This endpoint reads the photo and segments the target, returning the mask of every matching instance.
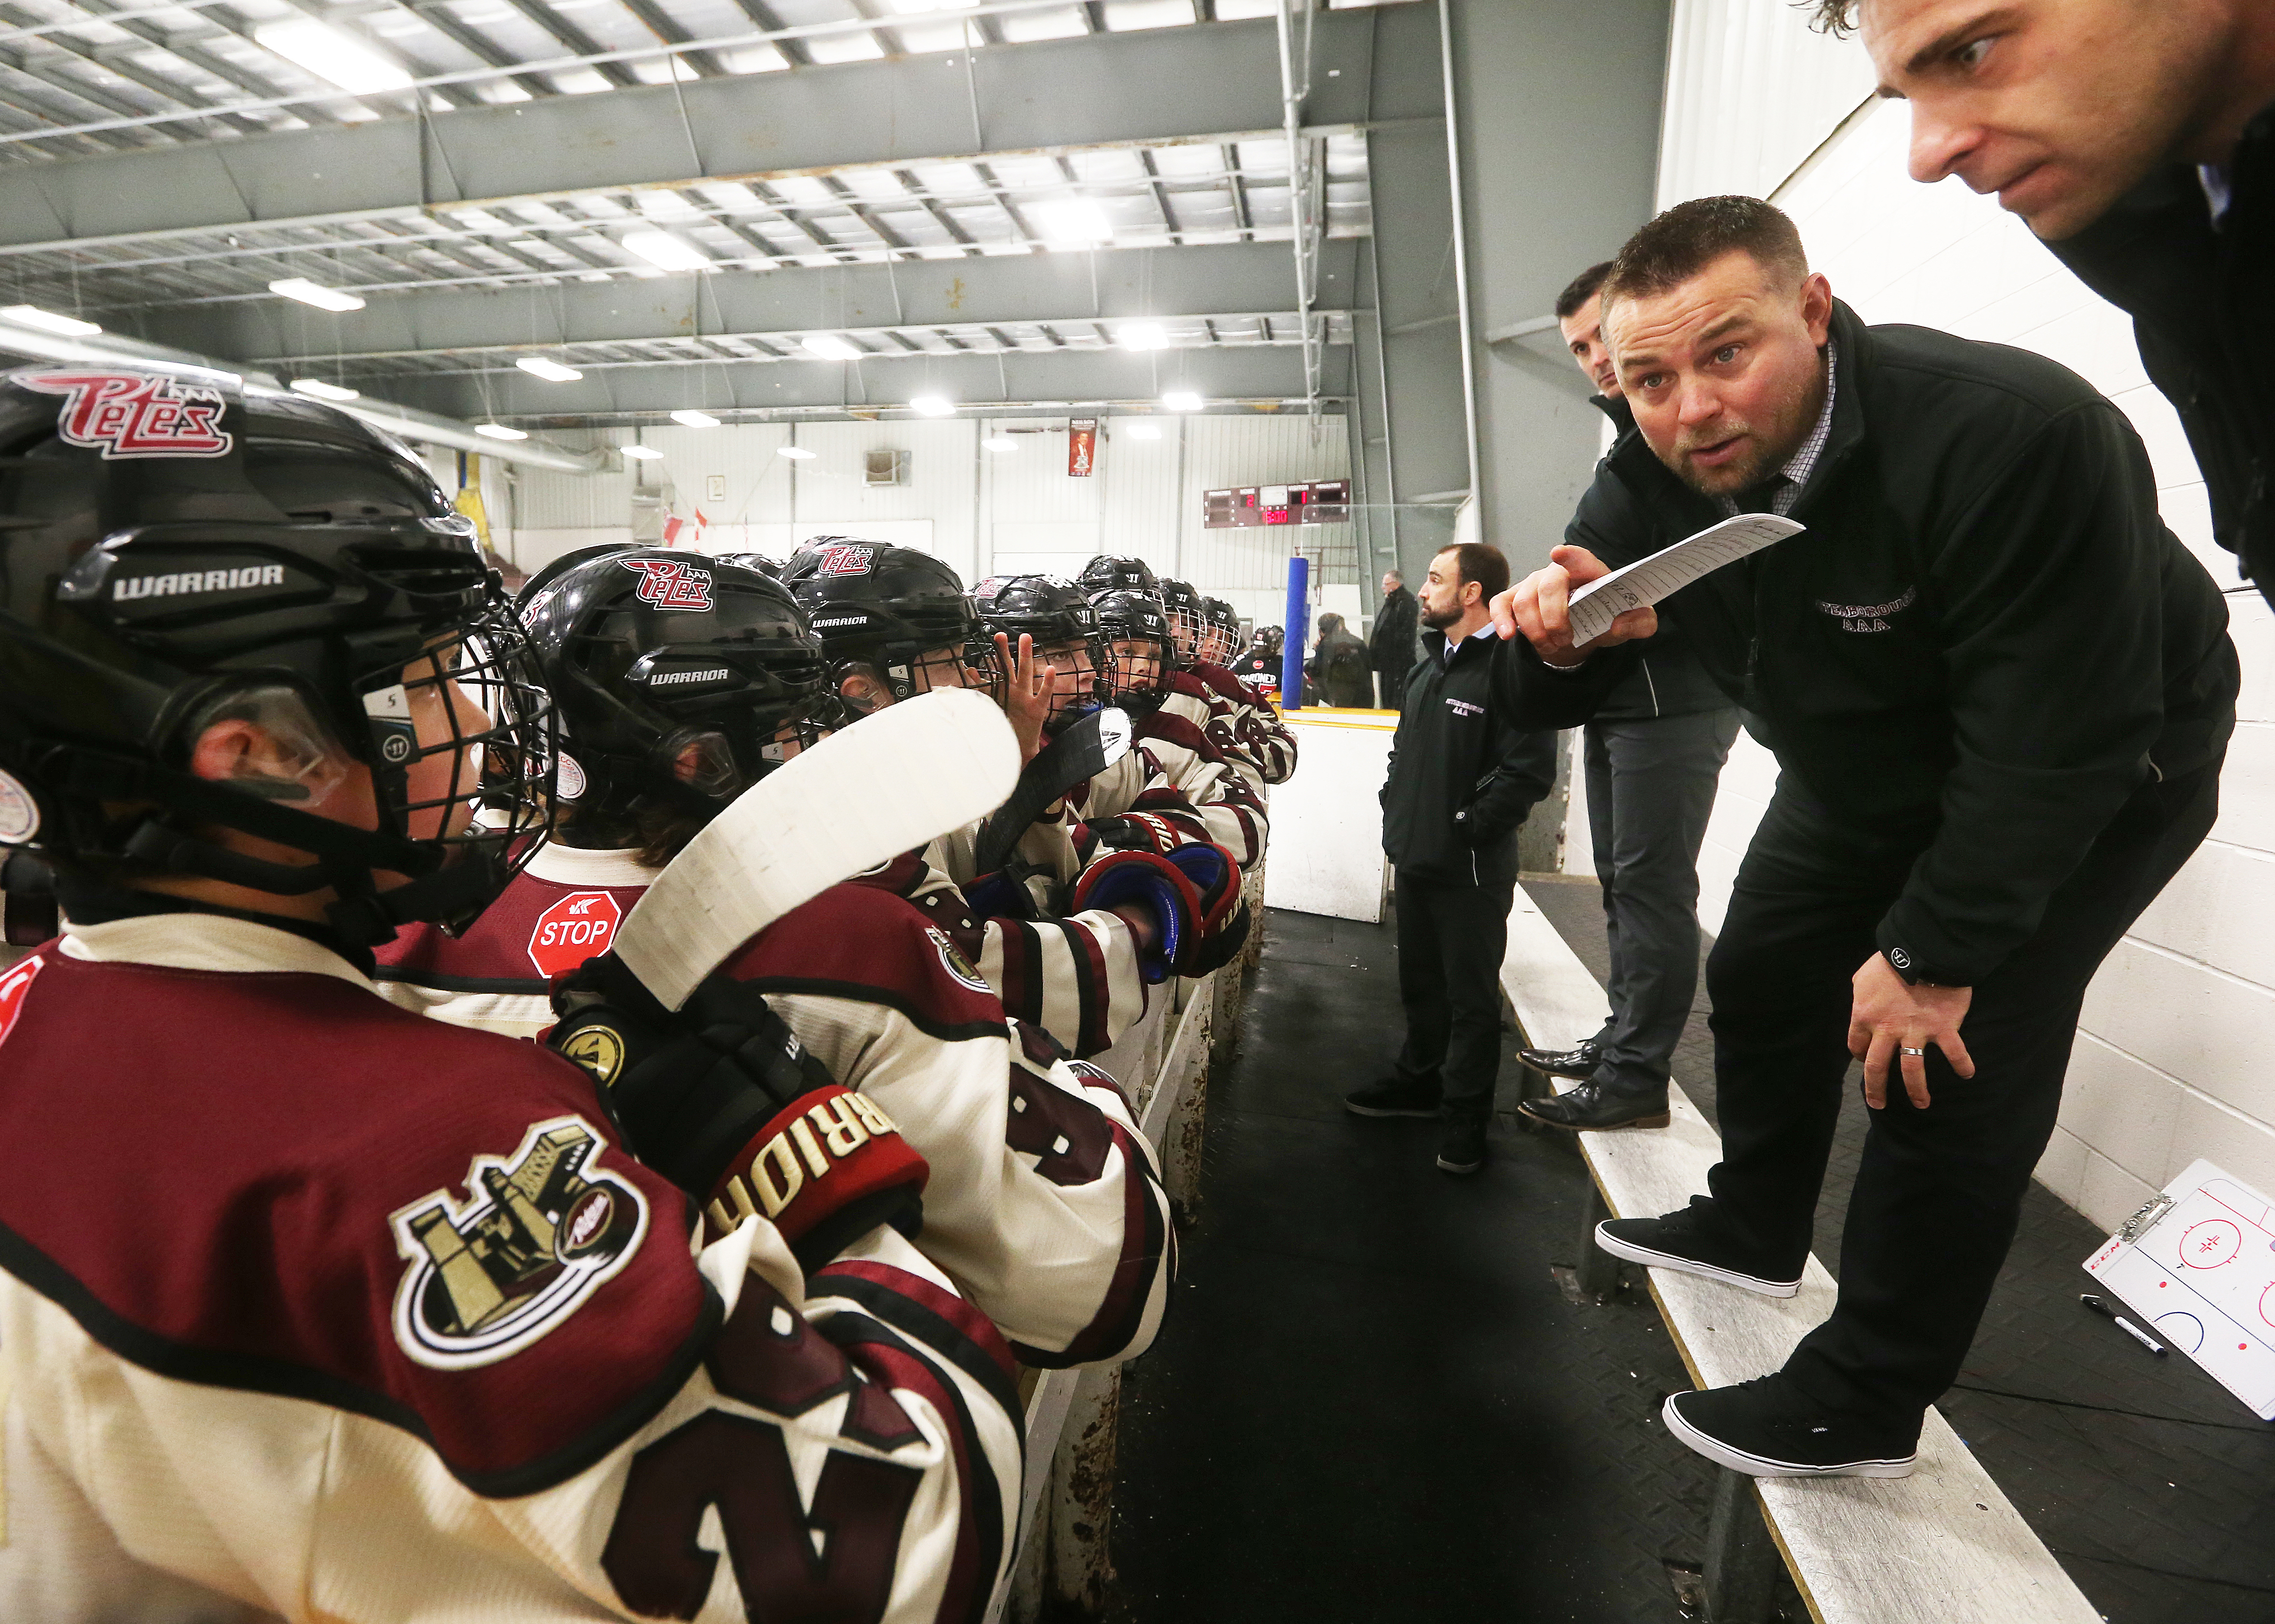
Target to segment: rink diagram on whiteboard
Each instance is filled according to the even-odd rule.
[[[2275,1203],[2199,1159],[2083,1265],[2173,1348],[2187,1355],[2263,1419],[2275,1419]]]

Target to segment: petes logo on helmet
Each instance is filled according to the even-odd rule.
[[[624,915],[615,897],[606,891],[584,891],[561,898],[540,914],[526,948],[529,957],[540,974],[549,979],[577,968],[588,959],[605,951]]]
[[[633,1257],[645,1236],[648,1208],[637,1188],[595,1166],[606,1142],[581,1116],[566,1116],[534,1124],[510,1159],[478,1154],[470,1161],[464,1206],[440,1189],[396,1211],[389,1219],[406,1268],[396,1294],[392,1324],[397,1342],[412,1360],[433,1370],[463,1369],[500,1362],[550,1333]]]
[[[27,388],[67,397],[57,423],[58,434],[69,444],[99,450],[106,460],[152,457],[220,457],[232,449],[233,436],[218,427],[226,403],[220,390],[157,375],[88,371],[36,373],[17,380]]]
[[[661,609],[671,610],[706,611],[713,609],[711,571],[699,567],[674,561],[636,559],[623,561],[623,567],[640,572],[643,578],[638,592],[639,600]]]
[[[877,550],[874,547],[846,544],[833,544],[823,548],[814,570],[815,574],[826,576],[857,576],[870,571]]]

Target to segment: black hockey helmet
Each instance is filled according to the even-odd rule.
[[[1022,634],[1031,637],[1037,653],[1053,653],[1059,673],[1054,686],[1054,704],[1045,727],[1054,732],[1109,701],[1108,658],[1096,612],[1079,586],[1062,578],[1038,574],[1014,574],[989,578],[974,589],[973,601],[983,629],[989,636],[1002,633],[1015,645]]]
[[[1097,555],[1090,559],[1077,580],[1086,594],[1093,596],[1106,591],[1130,590],[1150,593],[1157,591],[1157,578],[1149,565],[1141,558],[1132,555]]]
[[[1210,596],[1204,601],[1209,623],[1214,639],[1208,659],[1220,666],[1228,665],[1241,649],[1243,638],[1239,614],[1228,601]]]
[[[1181,663],[1189,664],[1206,658],[1206,647],[1210,627],[1204,599],[1188,582],[1165,578],[1160,583],[1159,596],[1167,614],[1175,654]]]
[[[1134,713],[1156,708],[1166,695],[1169,675],[1178,665],[1169,619],[1160,597],[1153,593],[1121,589],[1095,593],[1091,600],[1107,647],[1111,702]]]
[[[382,940],[412,919],[463,928],[501,888],[546,822],[550,754],[522,636],[472,531],[408,448],[336,409],[277,390],[249,390],[231,373],[97,365],[31,366],[0,374],[0,844],[100,885],[162,874],[200,876],[282,897],[332,890],[332,933],[351,946]],[[274,773],[216,782],[187,770],[191,746],[215,721],[258,721],[299,759]],[[378,827],[368,831],[302,809],[332,795],[358,764],[371,770]],[[209,838],[221,827],[308,855],[311,865],[258,859]],[[480,797],[492,815],[469,824],[469,804]],[[382,894],[375,872],[411,877]]]
[[[777,580],[782,579],[786,565],[784,562],[753,552],[722,553],[715,555],[721,563],[752,570]]]
[[[786,589],[763,574],[684,548],[613,548],[583,559],[525,597],[522,613],[562,734],[559,795],[586,826],[629,830],[646,807],[670,808],[705,820],[780,763],[790,730],[807,742],[838,717],[828,699],[821,648]]]
[[[980,638],[978,616],[956,572],[943,562],[915,548],[832,538],[796,555],[783,578],[820,641],[833,680],[840,680],[852,663],[867,664],[888,684],[896,703],[935,687],[996,685],[994,651]]]

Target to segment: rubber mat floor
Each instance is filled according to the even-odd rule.
[[[1568,1303],[1549,1273],[1577,1250],[1585,1176],[1568,1140],[1516,1127],[1515,1062],[1505,1061],[1487,1168],[1470,1180],[1437,1173],[1433,1122],[1358,1120],[1342,1110],[1342,1093],[1385,1071],[1401,1035],[1392,928],[1276,911],[1235,1054],[1213,1077],[1201,1191],[1173,1311],[1158,1345],[1126,1377],[1113,1548],[1117,1613],[1132,1624],[1236,1620],[1675,1620],[1702,1544],[1712,1471],[1658,1425],[1659,1399],[1689,1382],[1644,1293],[1599,1308]],[[2112,1624],[2275,1624],[2275,1431],[2181,1359],[2156,1359],[2078,1306],[2082,1260],[2103,1238],[2083,1217],[2034,1186],[2016,1243],[1947,1416]],[[1592,880],[1527,880],[1533,897],[1595,975],[1606,972],[1600,907]],[[1837,1271],[1839,1234],[1864,1122],[1852,1092],[1818,1211],[1818,1255]],[[1674,1069],[1702,1111],[1714,1114],[1703,991]]]

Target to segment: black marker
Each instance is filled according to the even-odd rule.
[[[2082,1294],[2080,1301],[2090,1310],[2109,1319],[2138,1341],[2151,1354],[2161,1356],[2166,1354],[2167,1348],[2148,1333],[2120,1314],[2103,1297],[2091,1294]]]

